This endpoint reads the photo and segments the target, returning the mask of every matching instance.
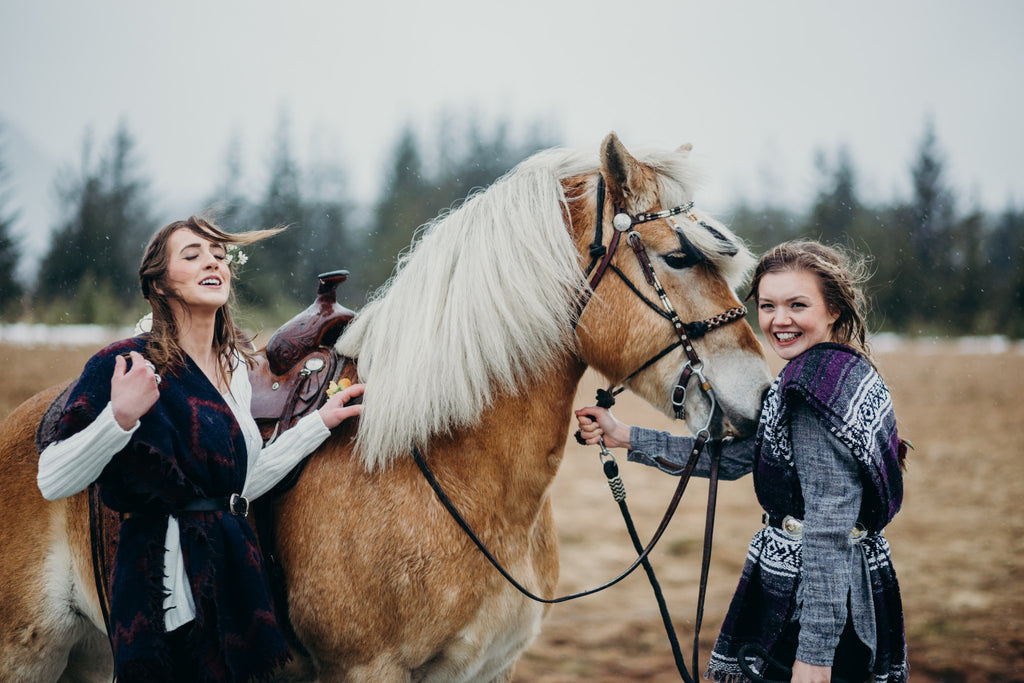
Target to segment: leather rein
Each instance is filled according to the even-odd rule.
[[[681,321],[654,271],[639,233],[632,229],[634,225],[686,213],[692,220],[699,220],[691,214],[692,202],[667,210],[633,216],[617,210],[612,224],[615,229],[608,247],[603,246],[602,229],[605,194],[603,175],[598,181],[597,213],[594,243],[590,246],[591,263],[585,272],[589,280],[583,284],[577,303],[575,322],[579,318],[605,273],[611,268],[643,302],[671,322],[679,340],[664,349],[623,380],[627,381],[652,365],[681,345],[687,357],[687,363],[673,391],[672,399],[677,418],[682,419],[685,415],[686,386],[691,378],[698,377],[701,389],[711,400],[708,422],[695,436],[695,442],[686,464],[680,471],[680,481],[654,535],[633,563],[617,577],[597,587],[555,598],[546,598],[536,595],[511,576],[475,533],[438,483],[418,448],[413,449],[413,458],[441,503],[485,557],[513,587],[529,599],[546,604],[560,603],[596,593],[617,584],[646,562],[649,555],[662,536],[676,510],[700,455],[711,440],[710,425],[717,404],[710,384],[703,374],[703,363],[691,342],[716,328],[742,318],[746,310],[742,307],[732,308],[708,320],[686,323]],[[646,298],[611,261],[623,233],[628,232],[626,239],[639,262],[647,283],[654,288],[664,308],[658,306]],[[699,615],[702,611],[703,600],[710,554],[710,524],[706,526]],[[691,255],[707,258],[685,238],[682,230],[673,222],[684,248]],[[713,456],[711,492],[715,490],[718,458]],[[713,524],[713,503],[709,500],[708,521]],[[605,448],[601,456],[610,455]]]

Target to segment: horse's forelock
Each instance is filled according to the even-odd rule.
[[[696,210],[692,213],[698,217],[699,221],[681,220],[676,222],[683,229],[688,239],[712,262],[734,292],[746,281],[756,264],[756,258],[750,251],[747,246],[724,225],[704,212]],[[709,231],[702,223],[712,228],[714,232]]]

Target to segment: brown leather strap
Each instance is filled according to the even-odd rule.
[[[596,593],[615,585],[641,566],[662,536],[676,510],[700,455],[707,443],[707,436],[703,434],[696,439],[694,448],[687,463],[681,472],[679,483],[658,527],[648,544],[633,563],[617,577],[595,588],[551,599],[547,599],[536,595],[517,581],[501,564],[486,547],[462,516],[440,486],[419,450],[415,447],[412,454],[416,463],[441,503],[460,527],[486,558],[512,586],[525,596],[537,602],[548,604],[564,602]]]
[[[699,637],[702,623],[713,541],[713,534],[717,497],[717,492],[719,477],[719,468],[721,452],[721,442],[717,442],[711,446],[708,499],[706,513],[700,581],[695,621],[695,630],[692,654],[692,670],[695,678],[698,674]]]
[[[90,534],[90,544],[94,581],[101,612],[109,643],[113,653],[113,643],[109,610],[110,600],[107,578],[110,574],[110,568],[107,563],[108,553],[108,536],[105,523],[106,509],[99,498],[98,484],[94,483],[88,487],[88,503]]]

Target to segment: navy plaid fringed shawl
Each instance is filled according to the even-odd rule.
[[[788,410],[793,400],[802,400],[824,419],[836,436],[849,447],[863,470],[864,493],[860,519],[870,534],[859,542],[868,562],[876,620],[875,683],[904,683],[908,676],[901,597],[887,542],[880,533],[900,509],[903,493],[898,455],[903,446],[897,435],[894,412],[887,386],[868,361],[846,346],[828,343],[815,346],[788,363],[774,382],[765,400],[756,441],[754,480],[759,502],[770,515],[803,518],[803,501],[794,463],[788,425]],[[719,681],[739,682],[747,680],[738,666],[738,651],[745,644],[754,643],[769,653],[793,615],[801,565],[801,542],[768,525],[752,538],[743,572],[708,666],[708,675]],[[761,659],[749,659],[755,670],[761,670]]]
[[[185,570],[197,607],[187,652],[168,652],[163,611],[164,541],[170,512],[197,498],[226,496],[242,491],[247,472],[247,452],[241,430],[225,400],[190,358],[187,365],[175,375],[164,372],[159,401],[143,418],[127,447],[115,455],[98,479],[103,502],[114,511],[133,514],[121,523],[112,581],[111,625],[117,680],[160,681],[169,676],[171,658],[189,657],[209,681],[243,681],[263,677],[288,658],[287,647],[276,621],[255,537],[245,518],[222,512],[191,512],[178,515]],[[66,401],[54,440],[62,440],[89,425],[109,402],[115,357],[134,350],[145,354],[146,335],[112,344],[91,358]]]

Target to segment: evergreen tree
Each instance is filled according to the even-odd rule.
[[[302,278],[302,243],[306,238],[303,220],[303,202],[299,187],[300,173],[291,151],[287,118],[283,114],[279,121],[266,189],[254,212],[258,228],[289,227],[285,233],[251,246],[251,257],[239,281],[239,290],[246,299],[277,311],[280,317],[287,319],[294,311],[295,305],[304,299],[308,287],[299,283]]]
[[[230,232],[243,231],[251,220],[253,209],[242,188],[243,165],[241,141],[236,132],[230,138],[226,149],[224,163],[224,176],[207,202],[208,212],[215,220],[219,226]]]
[[[91,138],[87,133],[79,172],[64,172],[56,184],[64,215],[54,233],[52,243],[41,264],[36,294],[44,302],[60,301],[65,310],[62,319],[67,322],[124,322],[134,315],[132,307],[139,308],[137,272],[144,245],[157,226],[151,214],[147,180],[138,171],[134,153],[134,142],[126,126],[122,123],[114,134],[108,154],[94,164],[91,157]],[[95,302],[97,292],[104,294],[105,305],[98,308]]]
[[[727,224],[733,232],[743,240],[755,254],[760,254],[776,244],[801,236],[802,216],[784,207],[767,205],[754,206],[741,199],[731,210]]]
[[[362,264],[369,289],[374,289],[384,283],[391,274],[397,262],[398,255],[409,246],[416,229],[434,217],[440,208],[428,201],[431,191],[431,182],[426,176],[418,139],[411,125],[407,124],[401,132],[391,154],[391,159],[382,188],[381,196],[374,208],[371,226],[365,237],[363,247],[364,260]]]
[[[944,180],[944,164],[933,125],[928,122],[915,163],[911,170],[914,192],[910,205],[910,240],[913,260],[907,284],[916,295],[918,317],[940,324],[949,317],[951,263],[949,246],[954,228],[955,214],[953,197]]]
[[[384,282],[395,267],[398,254],[409,247],[416,229],[458,204],[475,191],[485,189],[530,154],[554,144],[553,137],[543,131],[540,125],[533,125],[519,144],[512,142],[507,122],[499,122],[490,134],[484,131],[477,120],[473,119],[463,126],[449,116],[443,119],[439,127],[433,170],[429,170],[421,144],[411,126],[407,125],[401,133],[393,151],[383,193],[375,207],[365,249],[370,284],[375,287]]]
[[[110,229],[108,233],[120,247],[118,258],[125,266],[111,274],[111,281],[118,297],[126,301],[134,301],[139,295],[138,269],[145,246],[157,228],[149,195],[149,181],[140,174],[135,156],[135,141],[123,122],[114,134],[109,155],[106,160],[102,171],[107,184],[108,203],[106,220]]]
[[[302,269],[299,287],[303,301],[311,299],[315,291],[316,276],[325,272],[342,269],[350,271],[350,279],[338,294],[340,301],[350,307],[357,308],[362,305],[366,277],[361,273],[362,261],[350,236],[353,222],[350,217],[355,213],[354,208],[347,197],[344,171],[336,164],[324,161],[311,165],[306,185],[308,197],[303,208],[303,224],[305,228],[300,245],[302,250]]]
[[[911,240],[915,255],[926,272],[941,263],[943,246],[938,241],[949,233],[954,209],[950,194],[944,185],[944,163],[938,147],[937,137],[933,125],[929,122],[926,127],[915,163],[911,170],[914,193],[911,202],[913,223]]]
[[[948,275],[945,322],[952,333],[959,334],[976,332],[983,317],[980,310],[985,304],[984,283],[985,268],[983,250],[984,214],[979,208],[955,222],[952,228],[945,258],[945,270]]]
[[[928,122],[911,171],[913,194],[909,201],[892,206],[885,212],[886,226],[890,234],[883,235],[884,249],[875,253],[885,253],[885,258],[896,257],[899,261],[890,291],[885,294],[890,313],[898,322],[897,329],[913,333],[933,333],[946,331],[952,324],[956,302],[954,282],[959,268],[954,248],[955,217],[953,195],[945,185],[943,161],[934,129]]]
[[[906,284],[907,264],[912,262],[908,230],[894,228],[912,223],[907,207],[901,205],[892,207],[884,206],[862,211],[852,246],[860,252],[866,252],[872,256],[872,275],[866,291],[871,303],[868,326],[871,331],[904,331],[908,329],[908,315],[915,305],[914,294]]]
[[[14,226],[18,218],[18,212],[8,209],[10,193],[9,184],[9,173],[4,160],[3,150],[0,146],[0,316],[6,319],[16,316],[21,309],[21,301],[24,291],[17,273],[20,256],[20,251],[14,231]],[[0,127],[0,136],[4,132]]]
[[[1024,211],[1008,207],[997,220],[995,227],[983,248],[983,258],[986,268],[986,288],[983,294],[990,331],[1010,335],[1016,338],[1024,338]]]
[[[848,150],[844,146],[838,150],[835,167],[830,167],[826,154],[818,152],[816,164],[821,177],[827,180],[819,190],[816,201],[811,210],[805,232],[828,244],[849,243],[853,237],[854,227],[859,218],[862,208],[856,192],[856,176]]]

